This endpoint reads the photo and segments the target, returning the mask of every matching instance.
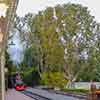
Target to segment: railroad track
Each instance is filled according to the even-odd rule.
[[[82,99],[86,100],[87,96],[86,94],[79,95],[77,94],[69,93],[65,93],[63,92],[50,90],[45,90],[49,92],[58,94],[62,95],[66,96],[64,95],[69,96],[79,98],[81,100]]]
[[[35,100],[52,100],[52,99],[39,95],[34,93],[30,91],[24,90],[26,91],[22,91],[20,92],[27,96],[34,99]]]

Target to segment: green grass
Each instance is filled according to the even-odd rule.
[[[83,89],[70,89],[66,88],[68,89],[63,89],[62,91],[70,93],[74,93],[81,94],[85,94],[89,92],[89,90]]]

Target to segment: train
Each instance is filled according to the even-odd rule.
[[[17,91],[21,91],[25,90],[27,86],[24,84],[22,80],[17,80],[15,87],[15,88]]]
[[[26,89],[27,87],[27,86],[23,81],[20,74],[18,73],[17,73],[13,75],[9,75],[8,78],[8,82],[6,83],[9,83],[5,85],[9,87],[7,88],[14,88],[18,91],[22,91]]]
[[[15,88],[17,91],[21,91],[25,90],[27,86],[25,84],[22,80],[21,76],[18,72],[15,77],[16,81],[15,79]]]

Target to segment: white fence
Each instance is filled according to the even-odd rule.
[[[90,89],[91,83],[92,82],[75,82],[74,84],[74,88],[86,89]],[[95,84],[97,89],[100,88],[100,82],[93,82],[93,84]]]

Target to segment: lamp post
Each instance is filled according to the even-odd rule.
[[[7,42],[9,30],[12,25],[12,22],[14,18],[18,2],[18,0],[0,0],[0,100],[6,100],[4,99],[5,95],[5,53]]]
[[[3,52],[4,49],[4,45],[3,47],[4,41],[4,37],[6,36],[4,36],[7,25],[6,22],[6,12],[8,7],[6,7],[8,6],[3,3],[1,3],[0,6],[0,99],[3,100],[4,100],[5,88],[5,80],[4,75],[5,77],[4,72],[4,60],[3,62],[4,58],[4,50]]]

